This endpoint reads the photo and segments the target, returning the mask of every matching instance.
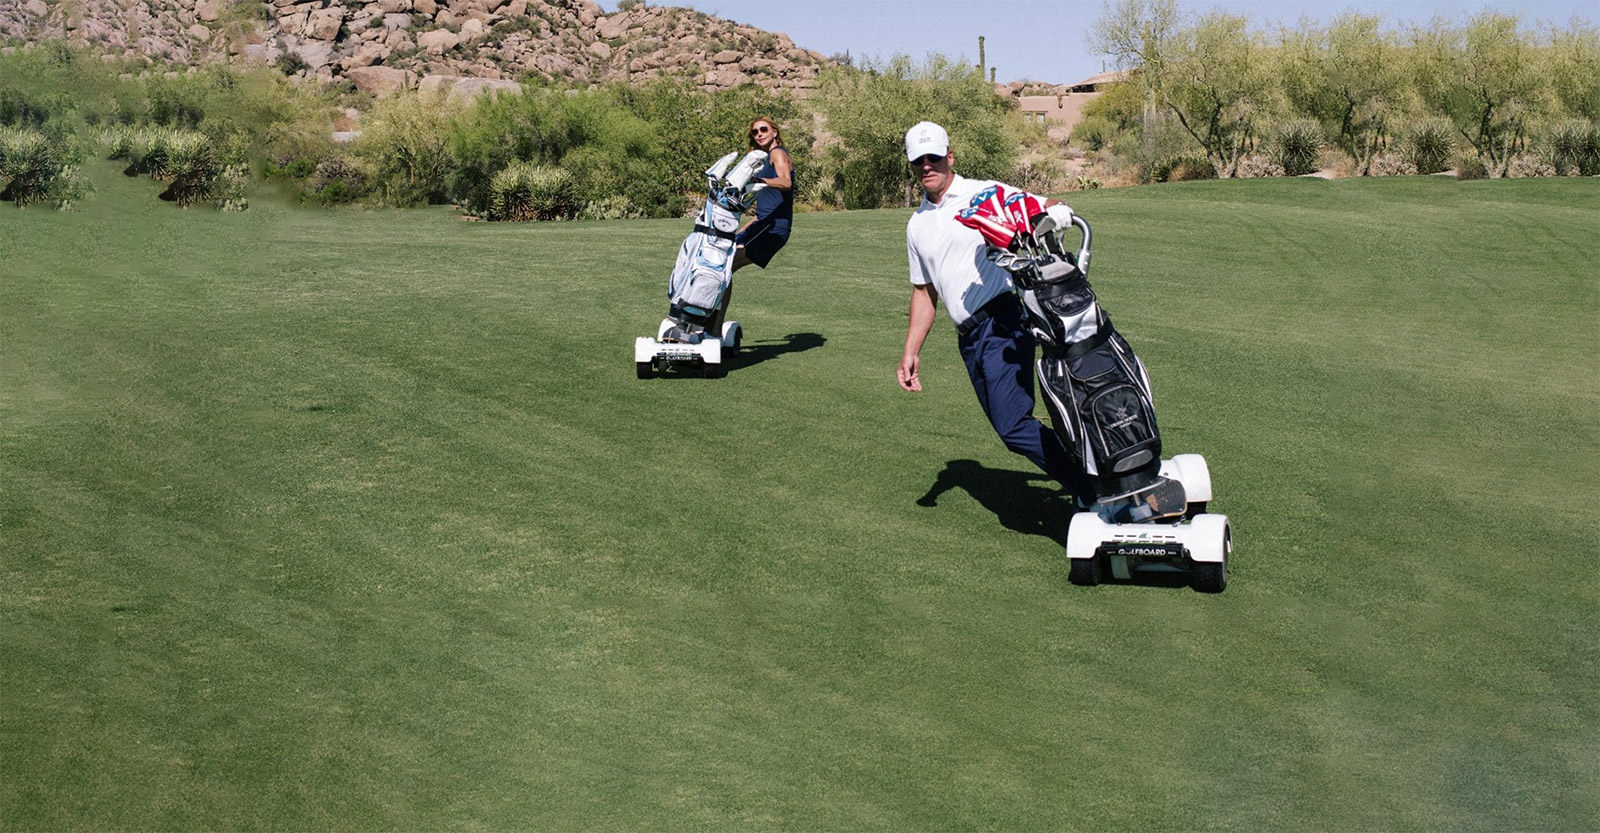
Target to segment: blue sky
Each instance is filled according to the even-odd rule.
[[[749,0],[647,0],[651,6],[685,6],[734,21],[789,35],[798,45],[830,56],[848,51],[853,57],[889,57],[900,52],[920,60],[933,51],[977,62],[977,37],[985,36],[985,58],[1001,82],[1028,79],[1070,84],[1101,71],[1109,59],[1090,52],[1085,35],[1103,11],[1101,0]],[[1575,17],[1600,23],[1600,3],[1590,0],[1501,0],[1492,3],[1451,0],[1292,0],[1179,0],[1180,10],[1193,15],[1216,9],[1246,16],[1260,26],[1297,23],[1302,17],[1324,21],[1347,9],[1380,16],[1391,24],[1427,24],[1435,15],[1457,21],[1487,9],[1520,15],[1527,24],[1545,23],[1565,26]],[[616,0],[598,0],[607,11],[616,9]]]

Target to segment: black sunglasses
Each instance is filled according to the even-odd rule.
[[[916,159],[911,160],[909,164],[913,167],[932,166],[936,165],[943,161],[946,157],[944,155],[930,154],[926,154]]]

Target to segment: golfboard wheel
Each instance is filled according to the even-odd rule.
[[[636,361],[636,374],[638,379],[648,379],[652,378],[654,371],[653,362],[649,361]]]
[[[1191,585],[1195,591],[1206,593],[1220,593],[1225,590],[1228,578],[1228,561],[1232,552],[1231,527],[1224,523],[1221,542],[1222,560],[1217,562],[1196,562],[1192,578]]]
[[[1068,579],[1070,583],[1080,586],[1097,586],[1101,580],[1100,558],[1096,557],[1084,559],[1070,559],[1070,566]]]

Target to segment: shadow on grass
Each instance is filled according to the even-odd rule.
[[[922,507],[936,507],[938,497],[953,489],[962,489],[995,515],[1004,527],[1016,532],[1046,537],[1065,548],[1074,502],[1071,495],[1062,490],[1046,474],[990,469],[973,460],[950,460],[925,494],[915,502]]]
[[[728,364],[730,369],[743,368],[776,358],[786,354],[802,352],[821,347],[826,343],[826,337],[816,333],[791,333],[780,339],[770,339],[743,343],[735,356]]]

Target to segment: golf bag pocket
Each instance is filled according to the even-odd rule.
[[[1040,286],[1023,291],[1023,299],[1037,339],[1046,346],[1069,345],[1087,342],[1095,338],[1100,330],[1102,317],[1094,294],[1087,281],[1080,276],[1074,279]]]
[[[731,279],[738,215],[728,209],[708,201],[702,211],[694,231],[682,245],[669,285],[669,300],[673,308],[683,311],[692,323],[705,323],[720,307]]]
[[[1142,366],[1119,334],[1110,330],[1104,338],[1098,338],[1069,349],[1066,361],[1078,410],[1084,419],[1084,437],[1094,457],[1094,470],[1104,478],[1136,472],[1159,462],[1160,442],[1148,380]]]

